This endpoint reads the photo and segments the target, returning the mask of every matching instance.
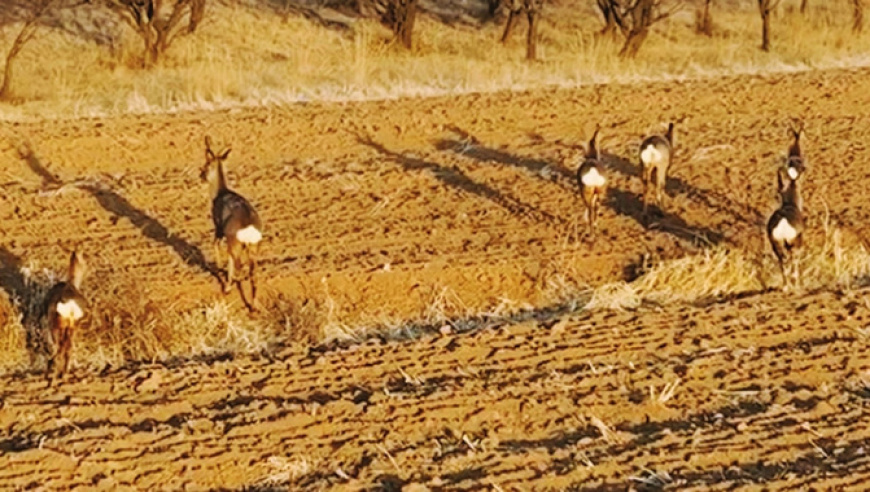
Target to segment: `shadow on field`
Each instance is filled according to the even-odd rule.
[[[547,161],[516,156],[507,152],[482,146],[474,136],[458,127],[450,126],[450,130],[460,136],[456,139],[443,139],[436,143],[436,148],[443,151],[449,151],[469,157],[484,163],[497,163],[529,171],[540,179],[558,184],[572,193],[578,192],[573,171],[560,166],[553,165]],[[684,241],[706,245],[717,244],[723,240],[723,234],[705,227],[691,226],[680,217],[654,207],[650,210],[660,217],[648,228],[660,230]],[[631,217],[643,226],[646,226],[641,199],[635,193],[609,186],[606,205],[620,215]],[[626,160],[618,156],[602,153],[602,162],[606,169],[612,169],[627,176],[638,176],[638,170]]]
[[[158,221],[133,205],[125,198],[116,192],[100,184],[91,182],[75,183],[76,187],[92,194],[106,211],[118,216],[127,218],[134,225],[148,238],[171,247],[180,258],[187,264],[210,274],[216,278],[220,279],[218,270],[215,264],[207,262],[203,253],[197,246],[191,244],[179,236],[174,234]],[[50,185],[57,188],[64,183],[47,169],[29,145],[25,145],[20,152],[21,158],[25,160],[32,171],[43,179],[43,185]]]
[[[158,221],[134,206],[125,198],[114,191],[92,184],[78,186],[93,195],[101,206],[107,211],[118,216],[126,218],[141,231],[143,235],[152,240],[171,247],[180,258],[187,264],[210,274],[220,280],[217,268],[213,263],[207,262],[201,250],[180,237],[172,233]]]
[[[9,250],[4,246],[0,246],[0,287],[7,292],[10,300],[15,301],[22,305],[26,304],[28,293],[25,280],[21,270],[22,264],[20,258]]]
[[[467,156],[484,163],[495,162],[531,172],[542,179],[559,184],[567,190],[573,192],[577,192],[575,173],[561,166],[552,164],[544,160],[522,157],[511,154],[502,150],[485,147],[471,134],[454,125],[450,125],[447,129],[459,135],[459,139],[442,139],[435,143],[436,150],[447,151]]]
[[[36,307],[35,303],[41,301],[38,297],[39,286],[35,290],[29,287],[22,270],[22,259],[4,246],[0,246],[0,287],[7,292],[10,302],[11,316],[16,308],[21,316],[21,323],[25,331],[25,346],[30,358],[31,369],[40,356],[48,357],[48,348],[45,344],[44,335],[40,330],[40,318],[42,309]]]
[[[357,136],[359,142],[370,147],[399,164],[408,170],[417,171],[425,170],[438,180],[453,188],[488,199],[518,217],[528,217],[538,221],[544,221],[561,225],[563,221],[559,218],[552,215],[535,207],[524,203],[511,196],[506,196],[499,191],[487,185],[475,181],[458,169],[441,165],[392,151],[368,137]]]
[[[720,193],[711,190],[701,189],[673,176],[668,176],[665,189],[670,197],[676,194],[683,194],[693,200],[700,202],[706,207],[731,216],[738,221],[754,226],[764,225],[764,216],[755,208],[746,204],[737,202]],[[639,164],[635,164],[620,156],[602,153],[602,159],[607,167],[627,177],[635,177],[640,178]],[[677,160],[674,165],[679,166],[681,161]]]

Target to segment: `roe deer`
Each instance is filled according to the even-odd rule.
[[[75,251],[71,254],[67,281],[57,283],[48,291],[42,313],[47,316],[49,331],[54,347],[53,353],[48,363],[48,374],[49,378],[56,374],[62,375],[68,371],[73,342],[73,338],[77,322],[83,318],[88,307],[87,302],[80,292],[81,285],[87,269],[87,265],[81,253]]]
[[[600,153],[597,142],[600,127],[597,127],[589,143],[584,160],[577,171],[577,177],[583,202],[586,208],[584,217],[586,221],[590,237],[594,239],[597,231],[596,224],[599,211],[600,203],[606,190],[606,180],[602,171],[600,160]]]
[[[802,244],[803,223],[802,206],[798,183],[799,176],[793,179],[786,173],[777,173],[778,190],[781,198],[781,205],[771,216],[767,225],[767,235],[780,266],[783,278],[783,289],[787,290],[789,286],[788,269],[792,270],[792,276],[796,286],[799,282],[799,261],[797,257],[797,251]]]
[[[224,168],[224,162],[231,149],[227,148],[216,154],[211,148],[211,140],[207,135],[205,139],[206,149],[206,162],[201,171],[201,178],[209,183],[212,202],[212,218],[215,226],[214,249],[217,263],[219,256],[219,243],[221,239],[226,239],[228,259],[225,282],[222,289],[225,294],[230,291],[236,266],[241,268],[245,259],[248,267],[248,273],[251,285],[251,302],[247,302],[249,309],[253,309],[256,298],[255,259],[259,242],[262,240],[262,224],[254,207],[242,196],[228,188]]]
[[[662,199],[666,183],[668,171],[672,161],[674,138],[674,122],[668,124],[668,131],[663,135],[653,135],[644,139],[640,147],[640,163],[643,186],[643,212],[644,220],[647,220],[649,203],[654,193],[656,205],[661,209],[663,205]]]

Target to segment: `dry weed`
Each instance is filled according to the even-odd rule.
[[[706,250],[702,253],[660,263],[632,282],[620,282],[607,284],[595,289],[585,309],[636,309],[646,302],[660,304],[702,302],[736,295],[763,291],[780,282],[779,270],[771,254],[721,246]],[[843,238],[843,231],[831,225],[827,217],[823,220],[822,240],[809,244],[801,250],[799,258],[802,270],[802,289],[809,290],[820,288],[849,288],[858,280],[870,277],[870,253],[858,242],[846,243]]]

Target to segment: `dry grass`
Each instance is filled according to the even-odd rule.
[[[700,254],[669,261],[653,266],[649,271],[633,282],[620,282],[604,285],[595,290],[586,309],[635,309],[646,303],[661,304],[703,302],[736,295],[763,291],[769,288],[777,288],[782,284],[779,269],[771,253],[717,247]],[[870,280],[870,251],[857,241],[845,241],[843,231],[831,225],[827,218],[822,222],[821,241],[801,250],[800,259],[802,278],[801,291],[822,288],[849,288],[858,280]]]
[[[99,284],[86,282],[85,289],[93,293],[93,313],[76,337],[75,365],[98,368],[108,364],[118,365],[130,360],[163,360],[178,356],[188,357],[218,353],[250,353],[266,349],[274,342],[300,336],[299,329],[309,331],[309,342],[359,342],[373,335],[394,340],[415,339],[434,331],[445,333],[478,329],[510,320],[521,322],[534,306],[504,298],[495,300],[487,309],[467,306],[450,288],[433,289],[431,302],[417,315],[406,318],[375,317],[344,319],[332,298],[299,306],[280,298],[274,299],[264,315],[252,316],[242,307],[219,301],[185,311],[153,305],[147,294],[119,273],[103,277],[122,279]],[[779,269],[769,252],[714,247],[699,254],[655,264],[637,280],[604,285],[593,290],[571,283],[570,265],[567,272],[547,272],[541,297],[550,306],[559,305],[568,310],[614,310],[635,309],[650,303],[660,305],[703,302],[780,287]],[[826,216],[818,225],[819,238],[802,251],[803,279],[801,290],[852,287],[856,281],[866,282],[870,277],[870,254],[861,243],[830,224]],[[35,316],[49,287],[60,277],[49,269],[30,264],[21,271],[26,285],[25,295],[11,304],[0,305],[0,312],[10,313],[0,335],[0,371],[15,371],[30,368],[25,330],[44,329]],[[25,313],[30,321],[26,328],[22,318]]]
[[[74,356],[75,365],[98,369],[108,365],[121,365],[127,361],[164,360],[178,356],[190,357],[220,353],[252,353],[266,348],[279,336],[285,336],[289,329],[281,309],[272,315],[253,317],[243,308],[221,300],[186,311],[175,310],[170,306],[155,304],[141,287],[121,274],[102,276],[99,282],[86,278],[83,290],[89,293],[90,310],[75,336]],[[29,332],[41,338],[48,332],[43,317],[39,316],[47,292],[54,283],[63,277],[50,269],[31,265],[22,269],[25,286],[23,297],[0,304],[4,311],[18,314],[10,317],[0,333],[0,371],[44,370],[47,353],[45,348],[30,349],[27,342]]]
[[[415,96],[512,89],[709,76],[718,74],[792,70],[868,64],[869,33],[855,38],[848,28],[851,21],[846,3],[814,4],[812,16],[802,17],[789,6],[773,21],[773,53],[758,50],[760,23],[753,1],[739,0],[714,10],[714,34],[710,38],[694,33],[694,12],[689,8],[657,26],[636,60],[622,60],[614,55],[620,47],[595,35],[601,25],[590,1],[579,7],[568,1],[552,2],[545,13],[540,46],[543,62],[530,64],[523,61],[522,27],[505,47],[496,42],[503,26],[492,23],[447,25],[425,15],[418,20],[416,53],[408,54],[390,44],[391,34],[371,20],[351,20],[347,32],[331,31],[307,20],[233,2],[214,3],[197,35],[179,38],[158,68],[145,72],[136,68],[140,42],[135,35],[86,8],[77,12],[78,20],[64,19],[61,24],[81,32],[44,28],[20,56],[13,89],[21,104],[0,106],[0,118],[75,117],[134,112],[141,113],[283,103],[316,99],[337,100]],[[7,49],[18,26],[7,26],[0,35],[0,49]]]

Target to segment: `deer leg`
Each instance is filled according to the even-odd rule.
[[[256,270],[256,263],[250,251],[248,252],[249,272],[251,287],[251,305],[253,309],[256,301],[257,289],[255,272]]]
[[[789,286],[790,282],[787,270],[787,258],[784,257],[784,255],[780,255],[779,260],[783,281],[783,291],[788,291]]]
[[[597,221],[599,213],[599,200],[596,194],[592,200],[592,207],[590,211],[591,220],[590,225],[590,230],[593,240],[597,237]]]
[[[213,242],[215,273],[218,278],[219,282],[223,284],[223,281],[220,274],[220,241],[217,237],[213,241]],[[221,285],[221,289],[225,289],[225,285]]]
[[[60,350],[60,339],[61,333],[59,325],[60,321],[55,312],[53,315],[49,314],[49,320],[48,335],[51,339],[47,346],[48,352],[47,374],[50,380],[57,369],[57,360]]]
[[[223,290],[224,294],[226,294],[230,292],[233,280],[234,270],[235,258],[231,250],[228,255],[227,272],[227,280]]]
[[[586,207],[584,211],[584,221],[586,224],[588,232],[589,231],[591,231],[590,225],[591,221],[591,206],[588,202],[584,204],[586,205]]]
[[[64,335],[64,354],[63,373],[66,374],[68,370],[69,366],[72,347],[73,342],[72,340],[74,328],[74,321],[71,320],[67,323]]]

